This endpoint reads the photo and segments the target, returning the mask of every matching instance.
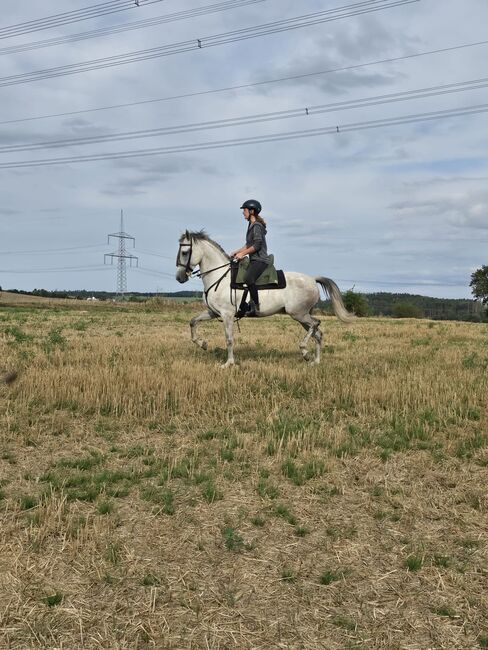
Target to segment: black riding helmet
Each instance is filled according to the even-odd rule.
[[[262,208],[261,204],[259,201],[252,199],[248,200],[246,200],[242,205],[240,209],[244,209],[246,208],[250,210],[253,209],[255,212],[255,214],[259,214],[261,212]]]

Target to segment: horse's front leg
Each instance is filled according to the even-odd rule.
[[[226,368],[234,365],[233,342],[233,331],[234,315],[229,315],[223,316],[223,320],[225,333],[228,357],[226,363],[221,366],[222,368]]]
[[[191,334],[191,338],[192,342],[199,346],[204,350],[208,349],[207,348],[207,341],[197,337],[197,323],[204,321],[215,319],[216,315],[209,310],[208,310],[191,319],[190,324]]]

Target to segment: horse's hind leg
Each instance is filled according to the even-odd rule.
[[[190,324],[191,334],[191,338],[192,342],[199,346],[204,350],[208,349],[207,348],[207,342],[202,339],[197,337],[196,328],[197,330],[197,323],[204,321],[215,319],[216,315],[212,312],[208,310],[191,319]]]
[[[297,321],[298,321],[307,332],[299,347],[305,360],[310,360],[310,356],[308,350],[308,344],[311,338],[313,338],[315,342],[315,355],[312,363],[318,364],[320,362],[321,348],[322,334],[319,329],[320,321],[312,317],[310,313],[306,313],[304,314],[289,314]]]

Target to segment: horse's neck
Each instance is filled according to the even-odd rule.
[[[229,259],[220,251],[210,243],[202,243],[203,249],[203,253],[200,265],[200,270],[204,275],[202,279],[205,287],[206,288],[215,282],[218,278],[224,274],[226,270],[224,267],[229,264]]]

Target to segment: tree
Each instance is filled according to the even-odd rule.
[[[356,316],[361,317],[368,316],[370,313],[370,309],[369,304],[366,298],[362,294],[354,292],[352,289],[346,292],[343,297],[344,304],[346,308],[349,312],[353,312]]]
[[[484,265],[472,273],[470,285],[474,299],[481,300],[483,304],[488,304],[488,266]]]
[[[421,308],[416,305],[412,303],[406,302],[402,302],[396,304],[393,309],[393,317],[398,318],[423,318],[424,314]]]

